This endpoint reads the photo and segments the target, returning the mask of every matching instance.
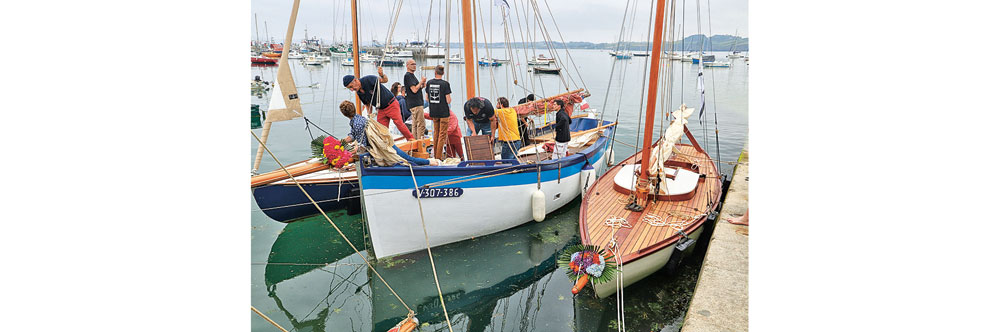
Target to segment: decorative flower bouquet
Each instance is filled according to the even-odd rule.
[[[576,282],[571,292],[576,295],[587,284],[588,280],[596,284],[607,282],[612,280],[617,271],[615,262],[611,261],[611,255],[601,248],[597,246],[581,244],[569,247],[561,253],[557,261],[558,265],[567,269],[567,274],[569,278]]]
[[[343,145],[341,141],[329,136],[322,135],[311,142],[311,147],[314,157],[321,158],[321,163],[327,163],[336,168],[341,168],[349,162],[352,156],[352,155]]]

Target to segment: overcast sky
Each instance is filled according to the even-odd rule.
[[[617,40],[628,0],[535,0],[540,8],[545,22],[552,22],[545,5],[547,1],[566,41],[612,42]],[[346,0],[300,0],[299,12],[295,27],[294,40],[299,41],[304,37],[307,28],[309,36],[318,36],[328,44],[336,34],[338,39],[345,39],[344,32],[350,29],[350,2]],[[747,26],[747,0],[718,0],[709,2],[701,1],[702,33],[709,34],[709,8],[711,12],[711,34],[734,34],[738,30],[740,36],[747,37],[749,33]],[[268,35],[279,43],[283,41],[293,1],[289,0],[251,0],[251,14],[249,20],[250,38],[256,38],[258,31],[262,40]],[[359,0],[361,39],[366,45],[374,38],[384,42],[392,19],[391,10],[396,0]],[[418,32],[421,40],[425,34],[431,0],[404,0],[392,41],[415,40]],[[679,0],[677,4],[677,22],[684,25],[685,35],[697,34],[697,19],[696,0]],[[492,42],[504,42],[499,8],[493,4],[495,0],[477,0],[477,6],[482,6],[482,19],[490,26],[494,26]],[[640,0],[636,9],[634,28],[631,38],[624,39],[636,41],[645,40],[650,10],[650,0]],[[434,1],[430,32],[430,41],[444,39],[444,14],[442,0]],[[451,41],[460,42],[457,32],[460,27],[459,0],[452,0],[452,22]],[[522,26],[526,26],[524,4],[531,2],[527,0],[507,0],[511,7],[517,6]],[[554,27],[550,24],[546,26],[555,41],[559,39]],[[518,21],[512,12],[509,19],[516,25]],[[493,25],[489,24],[491,8],[493,12]],[[636,1],[631,1],[630,8],[635,7]]]

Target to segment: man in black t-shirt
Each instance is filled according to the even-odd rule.
[[[426,81],[425,88],[429,105],[429,115],[433,123],[434,139],[433,147],[435,159],[442,159],[442,153],[444,145],[448,142],[448,134],[450,111],[449,105],[451,101],[451,93],[450,84],[442,78],[444,74],[444,66],[438,65],[435,69],[435,78],[431,80]],[[416,118],[416,112],[413,116]]]
[[[493,139],[493,134],[496,130],[497,124],[494,109],[492,104],[488,99],[481,97],[473,97],[466,102],[464,106],[465,119],[473,135],[480,134],[490,136],[491,140]]]
[[[531,118],[526,116],[524,117],[519,117],[518,127],[522,142],[522,146],[527,146],[531,144],[531,137],[529,136],[529,132],[530,122],[532,122]],[[534,94],[530,94],[525,97],[526,98],[522,98],[518,101],[517,105],[525,104],[525,103],[533,101],[536,99]]]
[[[418,137],[423,137],[425,130],[425,124],[423,120],[424,106],[423,97],[421,91],[426,85],[426,76],[418,80],[415,75],[416,65],[414,59],[409,59],[406,63],[407,72],[404,76],[403,84],[404,86],[406,106],[407,104],[412,117],[411,132]]]

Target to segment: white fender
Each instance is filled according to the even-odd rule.
[[[606,158],[606,165],[609,167],[613,166],[615,161],[615,156],[613,148],[611,149],[609,149],[608,158]]]
[[[544,220],[546,215],[545,202],[545,194],[541,190],[537,190],[532,193],[531,197],[532,213],[533,218],[536,222],[540,222]]]
[[[580,183],[581,189],[581,193],[586,194],[587,190],[595,183],[596,179],[596,171],[593,166],[587,163],[581,171],[581,177],[580,175],[581,185]]]

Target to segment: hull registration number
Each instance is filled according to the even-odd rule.
[[[419,188],[420,198],[432,198],[455,197],[460,197],[464,192],[462,188],[449,188],[444,187],[440,188]],[[411,193],[416,199],[418,190],[414,190]]]

